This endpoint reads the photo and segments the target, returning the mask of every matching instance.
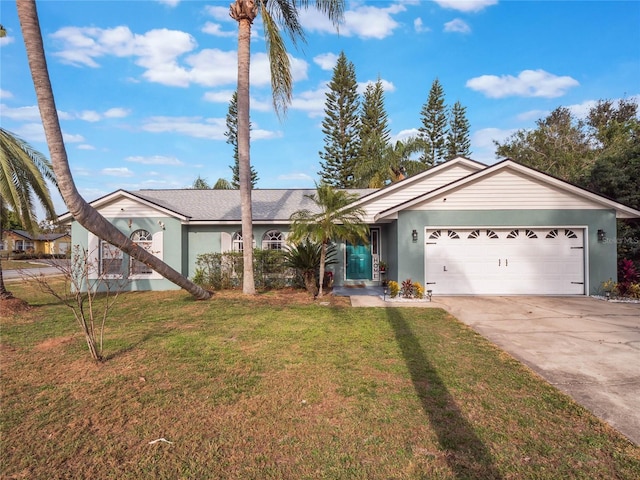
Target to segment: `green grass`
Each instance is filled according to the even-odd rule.
[[[0,478],[192,479],[221,478],[252,479],[387,479],[538,478],[631,479],[640,478],[640,449],[514,360],[443,311],[435,309],[355,309],[336,301],[327,307],[300,300],[300,296],[266,294],[250,300],[238,295],[216,295],[212,301],[196,302],[182,292],[123,294],[109,319],[105,345],[106,363],[94,365],[67,309],[26,286],[12,285],[12,291],[35,306],[28,312],[1,319],[0,364],[2,368]],[[148,444],[161,437],[173,443]]]

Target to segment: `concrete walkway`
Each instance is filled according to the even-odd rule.
[[[384,302],[382,296],[382,288],[369,286],[368,289],[338,289],[337,295],[348,293],[353,307],[403,307],[442,308],[526,365],[545,379],[620,432],[636,444],[640,446],[640,304],[608,302],[584,296],[566,297],[520,296],[498,297],[434,297],[432,302]]]

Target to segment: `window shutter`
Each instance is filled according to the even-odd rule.
[[[221,232],[221,253],[223,253],[228,252],[232,250],[232,235],[226,232]]]

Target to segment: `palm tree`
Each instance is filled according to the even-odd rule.
[[[48,218],[52,219],[57,217],[46,181],[50,181],[55,185],[55,179],[50,162],[45,158],[43,154],[34,149],[26,142],[14,134],[0,127],[0,213],[5,211],[5,200],[8,205],[17,215],[24,229],[32,233],[37,231],[38,227],[35,211],[34,195],[43,207]],[[9,298],[13,295],[6,290],[2,273],[2,267],[0,262],[0,298]],[[0,229],[4,222],[0,221]]]
[[[418,160],[412,159],[412,156],[424,150],[424,143],[419,137],[410,137],[404,140],[398,140],[393,146],[387,145],[380,157],[373,156],[366,158],[362,158],[356,169],[356,177],[360,186],[371,188],[382,188],[390,183],[394,183],[403,179],[421,172],[427,168],[424,163]]]
[[[28,60],[35,88],[39,108],[50,154],[53,168],[61,195],[73,218],[86,229],[154,270],[164,277],[186,290],[198,299],[207,299],[211,297],[211,293],[198,286],[155,256],[136,244],[110,223],[80,196],[77,190],[71,173],[65,148],[46,62],[35,0],[19,0],[16,5],[27,53]]]
[[[337,190],[327,184],[316,185],[316,194],[306,195],[316,206],[316,212],[305,209],[294,212],[290,219],[292,220],[290,242],[297,243],[308,240],[322,244],[319,275],[320,279],[319,297],[323,296],[322,285],[324,277],[328,245],[333,240],[344,240],[354,243],[361,241],[368,244],[369,229],[363,219],[365,213],[360,207],[350,205],[359,197],[344,190]]]
[[[260,12],[263,22],[268,55],[270,61],[273,102],[276,113],[280,116],[284,114],[291,99],[293,82],[286,47],[280,29],[284,30],[294,44],[304,39],[304,33],[299,22],[299,7],[307,8],[310,2],[306,0],[235,0],[230,6],[230,16],[238,22],[238,64],[237,95],[238,161],[240,186],[244,268],[243,279],[243,294],[255,295],[255,284],[253,272],[253,238],[251,192],[250,137],[250,103],[249,99],[250,73],[250,47],[251,25]],[[315,6],[335,23],[342,18],[344,7],[344,0],[316,0]]]

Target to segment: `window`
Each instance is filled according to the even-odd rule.
[[[232,238],[232,251],[237,252],[242,252],[243,250],[243,242],[242,233],[240,232],[235,232]]]
[[[494,239],[498,239],[499,238],[497,234],[494,230],[488,230],[490,229],[486,230],[486,234],[488,238]]]
[[[440,230],[436,230],[430,234],[429,239],[436,239],[440,238],[441,234],[441,232]]]
[[[538,238],[536,233],[532,230],[528,229],[525,232],[527,237],[533,239]]]
[[[123,252],[116,247],[101,239],[100,244],[100,254],[99,258],[100,262],[100,274],[105,275],[122,275],[122,268]]]
[[[132,233],[130,237],[133,242],[150,253],[152,253],[152,236],[147,230],[137,230]],[[143,263],[131,257],[130,270],[131,275],[149,274],[154,273],[152,269]]]
[[[452,239],[460,239],[458,233],[452,230],[448,230],[448,237]]]
[[[571,238],[573,239],[577,238],[577,235],[571,230],[565,229],[565,235],[567,238]]]
[[[519,235],[519,231],[520,230],[517,229],[513,230],[508,234],[506,238],[509,239],[513,239],[518,237]]]
[[[262,240],[262,250],[282,250],[284,247],[284,236],[281,231],[272,230],[265,233]]]
[[[558,235],[558,230],[556,229],[552,229],[554,230],[551,230],[547,233],[546,238],[556,238]]]
[[[479,238],[480,234],[480,230],[474,230],[470,232],[468,236],[468,239],[474,239]]]

